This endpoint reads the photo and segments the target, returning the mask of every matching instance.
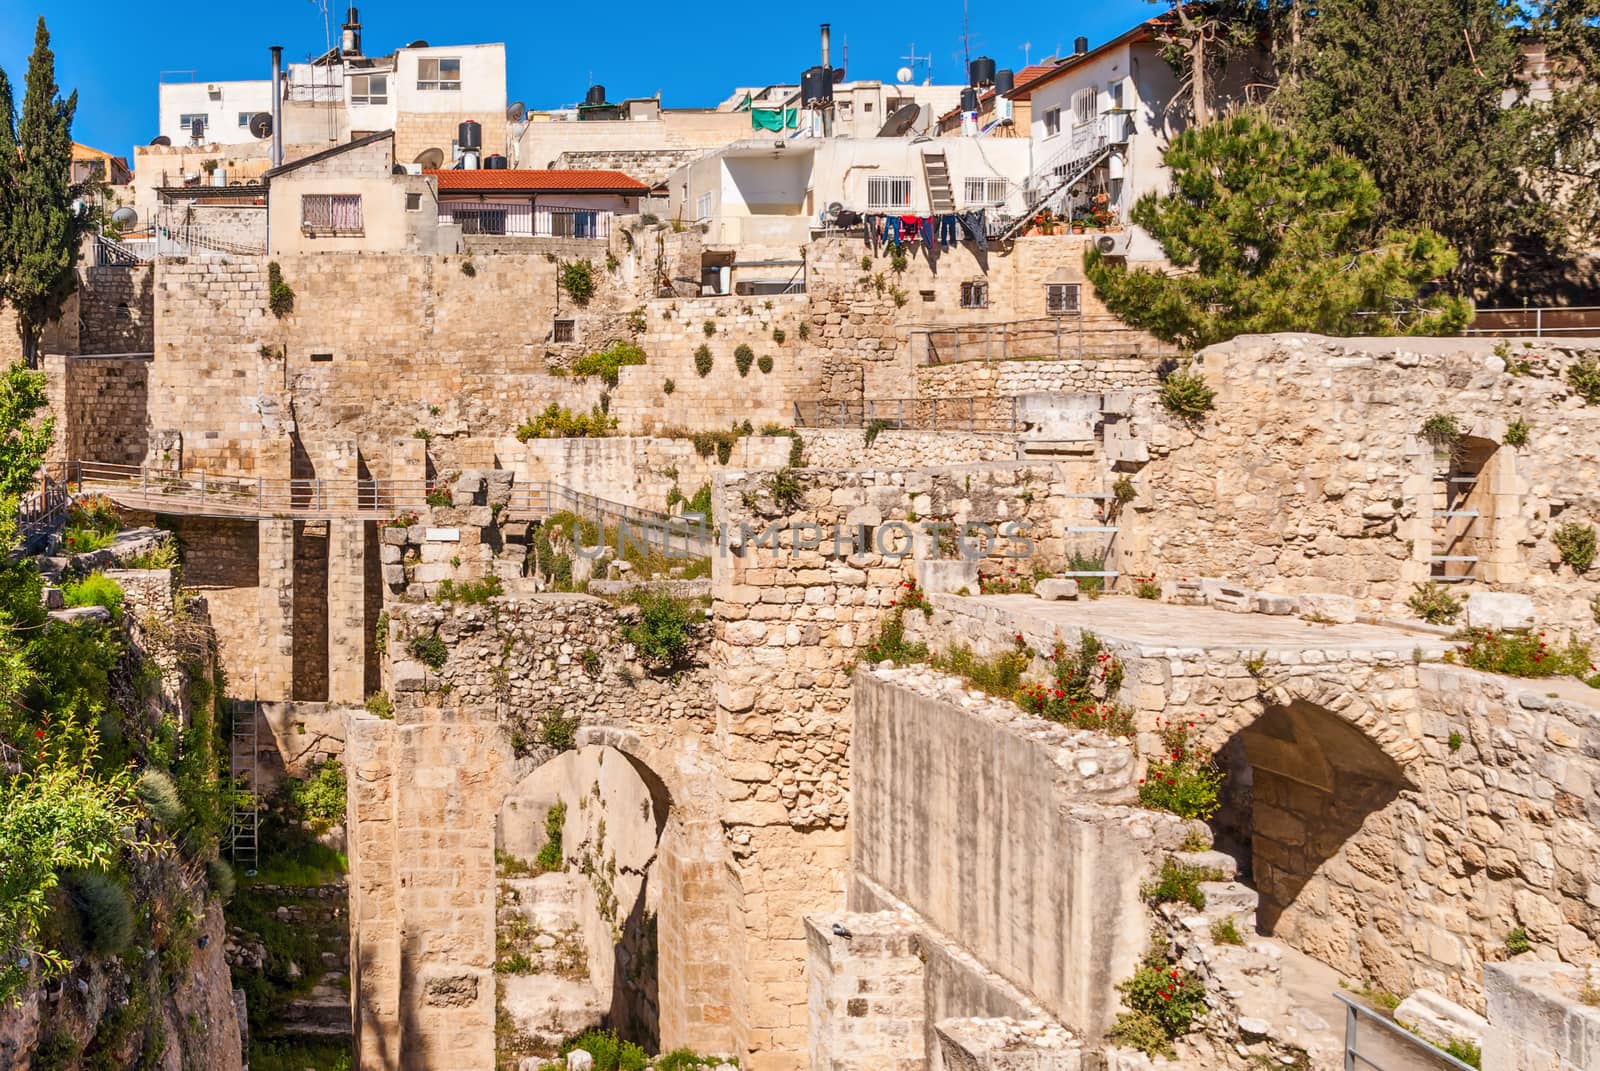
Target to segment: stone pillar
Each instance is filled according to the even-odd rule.
[[[260,643],[253,681],[238,681],[239,696],[251,695],[261,700],[288,701],[293,700],[294,623],[295,522],[287,519],[269,519],[258,522],[258,616]],[[286,437],[261,441],[258,449],[257,472],[265,481],[286,480],[290,477],[291,442]]]
[[[730,957],[740,938],[722,845],[722,824],[714,818],[687,822],[674,814],[661,840],[657,872],[661,887],[657,934],[660,1049],[664,1052],[683,1046],[701,1052],[733,1052],[737,1047],[734,1019],[735,966]]]
[[[925,1065],[926,1006],[923,963],[916,946],[916,928],[895,913],[883,912],[870,914],[842,913],[808,917],[805,921],[808,955],[810,1068],[814,1071],[922,1071]]]
[[[396,863],[396,824],[394,786],[395,724],[358,710],[347,715],[345,761],[348,772],[347,827],[349,874],[351,1018],[357,1071],[400,1071],[402,1035],[399,1009],[402,980],[401,924]]]
[[[365,610],[365,558],[369,522],[354,520],[330,520],[328,534],[327,626],[328,630],[328,702],[338,704],[359,704],[364,701],[367,634]]]

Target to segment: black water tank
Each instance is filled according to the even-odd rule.
[[[1084,55],[1088,52],[1088,39],[1084,36],[1075,37],[1074,44],[1074,54],[1079,56]]]
[[[1014,87],[1014,72],[1010,69],[1001,69],[996,73],[994,86],[997,94],[1004,94],[1010,92]]]
[[[994,84],[995,79],[996,67],[994,60],[988,57],[978,57],[969,62],[969,84],[975,87],[986,87]]]
[[[590,87],[586,94],[585,103],[586,106],[600,106],[606,104],[606,91],[604,85],[595,85]]]
[[[976,90],[970,87],[965,87],[961,90],[960,97],[960,110],[963,112],[976,112],[978,109],[978,94]]]
[[[504,155],[495,154],[484,157],[483,164],[484,169],[498,170],[507,168],[507,159]]]
[[[479,151],[481,147],[481,126],[476,120],[467,120],[460,123],[458,127],[458,148],[463,151]]]
[[[816,104],[832,102],[833,88],[832,73],[830,67],[814,66],[803,71],[801,82],[801,92],[802,104],[809,106]]]

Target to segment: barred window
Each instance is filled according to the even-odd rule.
[[[1004,203],[1007,196],[1008,180],[997,177],[969,177],[964,180],[965,203],[970,206],[996,206]]]
[[[553,322],[552,341],[558,343],[573,342],[575,338],[575,320],[569,319],[558,319]]]
[[[1080,297],[1081,285],[1074,283],[1050,283],[1046,285],[1047,314],[1054,316],[1074,316],[1080,314]]]
[[[307,194],[301,196],[302,208],[302,228],[309,231],[337,234],[359,235],[363,233],[361,195]]]
[[[965,282],[961,284],[960,299],[960,308],[981,309],[988,307],[988,282]]]
[[[887,176],[871,176],[868,180],[868,207],[874,209],[899,208],[909,208],[911,204],[912,182],[911,177]]]

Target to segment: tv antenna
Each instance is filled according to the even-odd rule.
[[[963,30],[962,34],[963,50],[963,71],[970,71],[970,64],[971,60],[970,51],[971,36],[970,31],[970,23],[969,0],[963,0]]]
[[[1021,47],[1025,54],[1024,67],[1030,66],[1031,46],[1031,42],[1025,42]]]
[[[931,84],[931,55],[923,56],[918,56],[915,51],[914,42],[908,46],[908,55],[899,57],[907,61],[909,68],[912,72],[912,80],[914,80],[917,62],[925,63],[926,79],[924,84]]]

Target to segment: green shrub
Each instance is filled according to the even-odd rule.
[[[212,892],[221,903],[230,902],[235,893],[237,884],[235,873],[231,865],[219,858],[212,858],[206,863],[207,880]]]
[[[712,369],[714,361],[709,345],[701,344],[694,352],[695,367],[698,375],[703,378],[709,374]]]
[[[1106,571],[1106,559],[1104,550],[1097,555],[1074,550],[1069,554],[1067,572],[1072,573],[1100,573]],[[1096,597],[1104,590],[1106,577],[1100,576],[1076,576],[1076,580],[1080,591],[1092,598]]]
[[[1459,731],[1452,730],[1447,739],[1447,746],[1450,752],[1454,753],[1459,752],[1465,740]]]
[[[663,1054],[658,1057],[654,1065],[655,1071],[696,1071],[696,1069],[712,1067],[724,1061],[701,1055],[688,1048],[679,1048]]]
[[[624,638],[635,646],[641,658],[657,665],[667,667],[675,666],[688,655],[696,613],[689,603],[675,597],[662,588],[646,588],[636,592],[632,600],[638,609],[638,619],[623,629]]]
[[[1419,430],[1420,437],[1435,447],[1448,448],[1454,447],[1462,437],[1464,433],[1456,417],[1452,414],[1436,413],[1425,419]]]
[[[98,571],[80,579],[66,581],[62,586],[62,592],[66,605],[70,607],[95,606],[105,607],[114,617],[120,616],[124,600],[123,590],[118,582]]]
[[[579,359],[572,367],[573,374],[583,376],[598,375],[605,385],[614,387],[618,384],[620,367],[637,366],[646,364],[646,355],[640,347],[630,342],[618,340],[613,342],[601,351],[589,354]]]
[[[1150,759],[1144,778],[1139,783],[1139,799],[1143,806],[1170,812],[1185,818],[1208,820],[1218,811],[1220,789],[1224,776],[1214,763],[1209,752],[1191,746],[1188,740],[1188,729],[1183,721],[1160,723],[1158,732],[1164,747],[1162,757]]]
[[[459,267],[463,275],[470,278],[475,277],[476,273],[476,267],[470,256],[462,261]]]
[[[1218,944],[1239,946],[1245,943],[1243,936],[1239,933],[1236,923],[1230,915],[1216,920],[1211,924],[1210,931],[1213,941]]]
[[[1505,946],[1508,952],[1516,955],[1530,951],[1532,946],[1529,936],[1525,928],[1520,925],[1509,931],[1505,939]]]
[[[798,331],[798,335],[801,340],[805,340],[809,338],[810,332],[809,322],[803,321],[799,324]]]
[[[675,381],[671,378],[666,378],[663,382],[662,389],[664,395],[671,395],[675,390]]]
[[[281,318],[293,310],[295,299],[294,291],[283,279],[281,268],[277,261],[271,261],[268,266],[268,307],[275,317]]]
[[[475,581],[464,581],[458,584],[449,578],[440,583],[435,601],[442,603],[447,602],[469,605],[480,605],[503,593],[502,583],[498,576],[491,575]]]
[[[1161,598],[1162,590],[1161,585],[1152,577],[1137,577],[1135,581],[1134,592],[1135,596],[1141,599],[1156,601]]]
[[[1167,375],[1160,385],[1159,397],[1164,408],[1173,415],[1189,421],[1197,421],[1207,412],[1214,408],[1215,392],[1207,384],[1203,375],[1189,366],[1174,371]]]
[[[786,339],[786,332],[781,328],[774,328],[772,332],[772,338],[775,343],[780,345],[784,343]]]
[[[595,286],[593,265],[586,259],[563,263],[559,268],[558,282],[560,289],[565,292],[575,305],[586,306],[594,293]]]
[[[1519,448],[1528,444],[1530,430],[1529,425],[1521,418],[1517,418],[1508,424],[1504,437],[1504,442],[1508,445]]]
[[[176,788],[168,775],[156,769],[146,769],[135,784],[135,793],[147,811],[163,831],[170,833],[177,831],[183,822],[185,813]]]
[[[714,320],[707,319],[703,324],[703,332],[706,338],[714,337],[717,333],[717,326]]]
[[[28,1065],[30,1071],[65,1071],[73,1066],[82,1054],[81,1045],[71,1033],[63,1028],[54,1028],[41,1036],[35,1046]]]
[[[63,876],[62,883],[77,914],[86,949],[96,954],[106,956],[118,954],[127,947],[133,935],[134,917],[132,905],[125,887],[107,874],[96,871],[75,871]]]
[[[889,421],[882,419],[873,419],[868,422],[864,430],[864,445],[870,447],[882,431],[889,429],[893,426]]]
[[[1560,552],[1561,560],[1578,573],[1586,572],[1593,563],[1596,551],[1596,531],[1593,526],[1568,521],[1557,527],[1552,534],[1552,540]]]
[[[413,635],[407,642],[407,650],[415,658],[431,669],[438,670],[443,666],[448,656],[448,649],[442,639],[435,633],[431,633]]]
[[[341,764],[336,759],[328,759],[312,767],[309,777],[303,780],[291,778],[285,782],[288,797],[295,811],[315,833],[322,833],[346,820],[347,788],[346,777]]]
[[[962,678],[979,690],[999,698],[1012,699],[1021,686],[1023,674],[1031,662],[1030,653],[1021,648],[987,659],[979,658],[966,644],[956,644],[946,655],[933,658],[933,664],[940,669]]]
[[[1574,640],[1563,649],[1551,649],[1541,634],[1505,632],[1481,628],[1465,630],[1457,635],[1467,644],[1447,654],[1447,661],[1458,662],[1474,669],[1528,678],[1569,675],[1587,679],[1595,672],[1588,647]]]
[[[128,557],[122,564],[126,569],[166,569],[177,568],[181,564],[179,549],[175,540],[168,539],[149,549]]]
[[[1137,488],[1130,475],[1122,474],[1113,483],[1112,489],[1113,501],[1119,506],[1124,506],[1134,501],[1137,496]]]
[[[620,1040],[614,1031],[591,1029],[576,1038],[566,1042],[559,1048],[559,1055],[563,1057],[575,1049],[582,1049],[590,1053],[593,1058],[594,1071],[644,1071],[649,1058],[641,1047],[631,1042]]]
[[[763,354],[757,361],[757,366],[763,374],[769,373],[773,370],[774,364],[773,358],[769,355]]]
[[[1566,371],[1566,377],[1570,386],[1587,404],[1594,405],[1600,404],[1600,359],[1592,355],[1585,355],[1571,362]]]
[[[1056,722],[1118,735],[1130,735],[1134,726],[1131,713],[1114,700],[1125,678],[1125,668],[1118,657],[1106,650],[1096,634],[1086,630],[1081,632],[1076,646],[1070,646],[1060,639],[1055,640],[1050,657],[1051,679],[1048,683],[1029,685],[1015,695],[1016,702],[1027,712]]]
[[[563,827],[566,810],[565,802],[557,802],[547,812],[545,820],[546,841],[537,854],[535,861],[536,869],[542,873],[563,869]]]
[[[370,713],[384,720],[392,720],[394,716],[394,710],[392,702],[387,693],[379,691],[368,696],[365,702],[365,709]]]
[[[1175,1056],[1173,1041],[1187,1033],[1206,1012],[1204,984],[1196,974],[1168,963],[1165,941],[1154,943],[1132,977],[1117,986],[1127,1011],[1121,1013],[1106,1037],[1113,1043],[1137,1049],[1151,1056]]]
[[[524,442],[537,438],[605,437],[617,427],[616,418],[608,416],[600,405],[593,406],[589,414],[575,413],[559,403],[551,402],[542,413],[519,426],[516,433],[518,440]]]
[[[1463,601],[1452,593],[1446,585],[1436,581],[1414,584],[1414,590],[1407,602],[1408,607],[1420,618],[1429,624],[1440,625],[1454,624],[1464,606]]]
[[[1221,881],[1223,874],[1215,869],[1190,865],[1169,857],[1164,862],[1156,881],[1148,884],[1141,890],[1144,898],[1152,904],[1183,903],[1197,910],[1202,910],[1206,903],[1204,892],[1198,886],[1203,882]]]
[[[576,746],[576,732],[580,724],[579,717],[567,717],[562,710],[552,710],[541,715],[538,724],[538,736],[539,742],[560,752],[573,750]]]
[[[741,377],[746,377],[755,357],[753,350],[747,344],[741,343],[735,348],[734,357],[736,367]]]

